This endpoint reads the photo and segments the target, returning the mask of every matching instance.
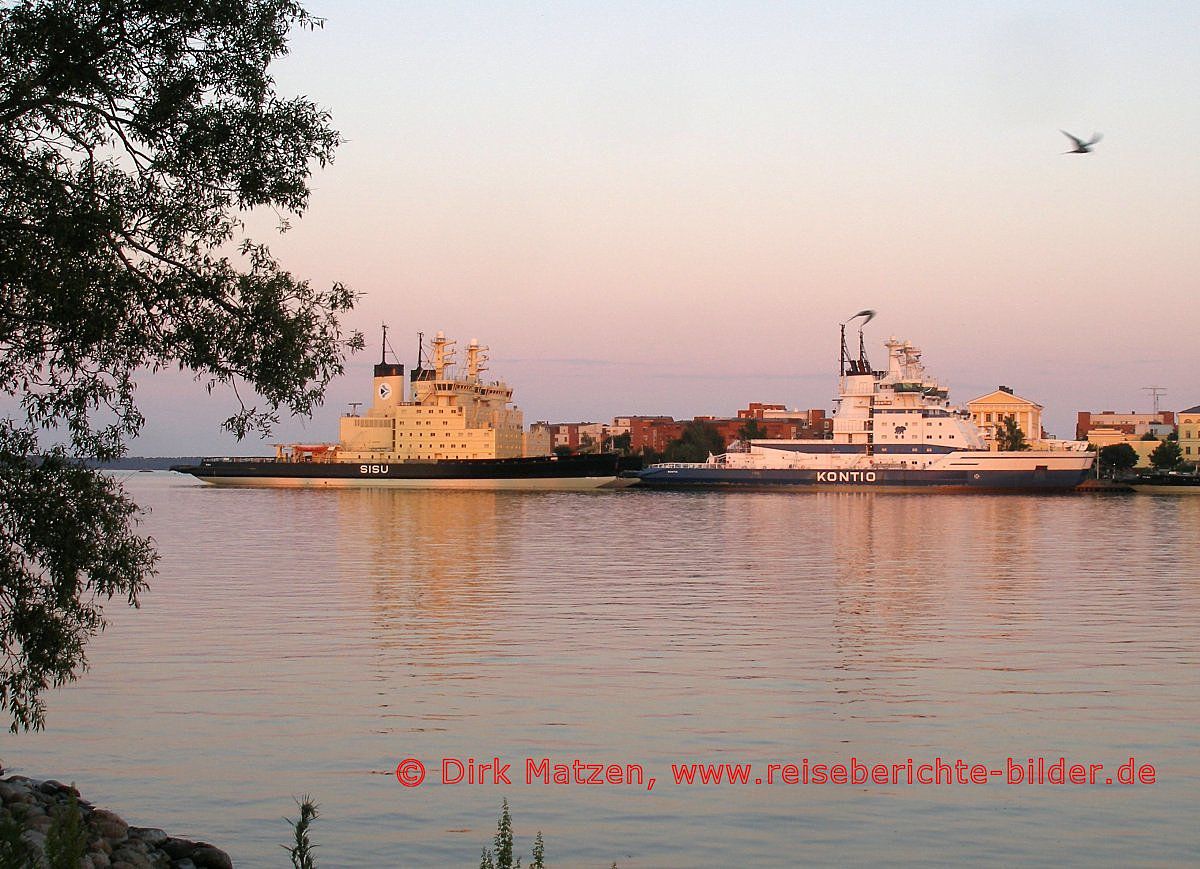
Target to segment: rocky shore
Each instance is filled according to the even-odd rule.
[[[225,852],[209,844],[171,836],[161,829],[130,826],[113,812],[95,807],[81,797],[75,788],[53,780],[39,781],[18,775],[0,778],[0,825],[5,835],[0,835],[0,865],[39,867],[46,865],[48,839],[63,835],[52,830],[56,821],[76,805],[81,828],[77,838],[82,855],[81,869],[232,869],[232,861]],[[24,852],[18,858],[14,851]]]

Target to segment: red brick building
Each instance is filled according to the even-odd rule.
[[[1175,426],[1174,411],[1161,411],[1157,413],[1135,413],[1121,414],[1107,410],[1099,413],[1080,411],[1077,415],[1076,440],[1088,441],[1088,433],[1094,429],[1106,429],[1119,431],[1131,436],[1139,436],[1152,431],[1152,426]]]
[[[749,407],[738,412],[737,418],[699,416],[693,421],[711,424],[722,436],[726,444],[739,440],[742,428],[752,420],[764,431],[766,439],[824,439],[832,435],[832,421],[821,408],[805,411],[788,411],[784,405],[752,403]],[[678,420],[665,416],[630,417],[630,448],[635,454],[650,451],[661,453],[671,441],[681,437],[684,427],[694,420]]]
[[[666,416],[649,416],[645,417],[630,417],[630,451],[636,453],[651,451],[661,453],[669,442],[681,436],[685,423]]]

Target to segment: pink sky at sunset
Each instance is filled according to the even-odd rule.
[[[367,333],[368,345],[313,421],[282,425],[277,439],[336,439],[336,418],[348,401],[367,401],[381,323],[387,322],[402,362],[411,365],[418,330],[491,345],[493,374],[509,381],[528,420],[607,420],[617,414],[730,415],[753,400],[832,409],[839,322],[864,307],[880,312],[866,334],[877,360],[890,333],[911,339],[960,404],[1003,383],[1045,405],[1048,429],[1072,437],[1076,409],[1150,410],[1145,385],[1165,386],[1164,409],[1200,404],[1196,306],[1200,216],[1200,7],[1183,3],[913,3],[494,4],[313,2],[325,29],[299,35],[277,74],[282,92],[306,94],[328,108],[346,141],[333,165],[316,175],[310,209],[284,237],[268,238],[274,215],[252,217],[251,225],[293,272],[320,283],[341,280],[365,295],[349,323]],[[263,452],[261,444],[237,444],[217,429],[233,400],[169,374],[143,378],[139,394],[149,423],[133,455]],[[1105,136],[1091,155],[1070,155],[1061,129]]]

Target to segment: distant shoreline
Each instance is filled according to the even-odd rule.
[[[88,466],[105,470],[167,470],[176,465],[194,465],[200,463],[200,456],[148,457],[134,456],[103,462],[92,460],[87,461]]]

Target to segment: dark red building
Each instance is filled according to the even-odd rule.
[[[727,445],[741,438],[740,431],[753,420],[765,434],[765,439],[824,439],[832,436],[832,420],[820,409],[790,412],[782,405],[756,403],[739,412],[736,418],[698,416],[693,420],[678,420],[665,416],[630,417],[630,448],[635,454],[650,451],[661,453],[671,441],[681,437],[684,427],[690,422],[704,422],[714,427],[722,436]]]

